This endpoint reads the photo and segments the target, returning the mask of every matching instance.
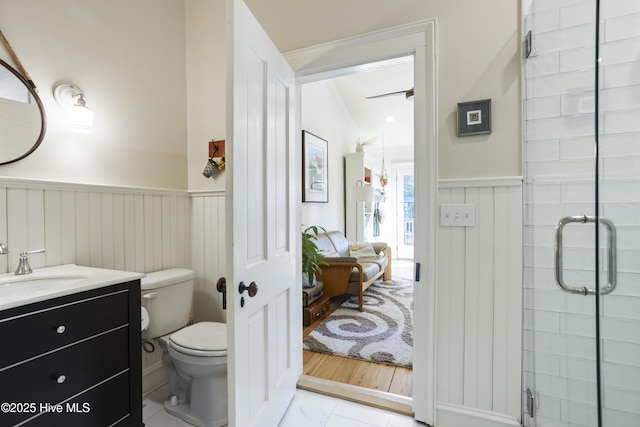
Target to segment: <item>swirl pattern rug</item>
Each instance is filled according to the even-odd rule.
[[[373,283],[365,292],[363,301],[364,312],[358,311],[358,296],[352,296],[347,300],[303,340],[303,348],[314,352],[325,353],[346,357],[393,365],[411,367],[413,358],[413,281],[401,279]]]

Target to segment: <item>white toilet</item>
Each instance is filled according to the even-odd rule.
[[[169,372],[171,399],[165,402],[165,410],[191,424],[209,427],[219,427],[227,424],[227,342],[226,323],[201,322],[189,326],[194,283],[194,273],[190,270],[177,268],[150,273],[141,280],[142,306],[147,310],[149,317],[149,326],[142,334],[144,339],[156,338],[163,353],[163,363]]]

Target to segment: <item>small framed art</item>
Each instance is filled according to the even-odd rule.
[[[302,199],[303,202],[313,202],[328,203],[328,142],[325,140],[307,131],[302,131],[302,141],[303,145],[302,154],[302,186],[303,190]]]
[[[457,122],[457,136],[467,136],[491,133],[491,99],[485,99],[487,100],[472,101],[470,102],[458,103]]]

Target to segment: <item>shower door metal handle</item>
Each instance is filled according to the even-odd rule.
[[[570,223],[596,223],[596,217],[584,215],[580,216],[569,216],[560,219],[555,229],[555,276],[556,282],[561,289],[572,294],[589,295],[596,293],[595,289],[584,287],[573,287],[566,284],[563,278],[563,228]],[[612,221],[606,218],[600,217],[599,222],[607,228],[609,240],[608,255],[608,282],[606,286],[600,288],[600,294],[604,295],[613,291],[617,284],[617,238],[615,225]]]

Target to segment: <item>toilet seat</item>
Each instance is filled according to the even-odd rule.
[[[169,338],[169,345],[175,350],[181,353],[194,356],[205,357],[219,357],[227,355],[227,335],[226,324],[214,322],[200,322],[187,327],[172,334]]]

